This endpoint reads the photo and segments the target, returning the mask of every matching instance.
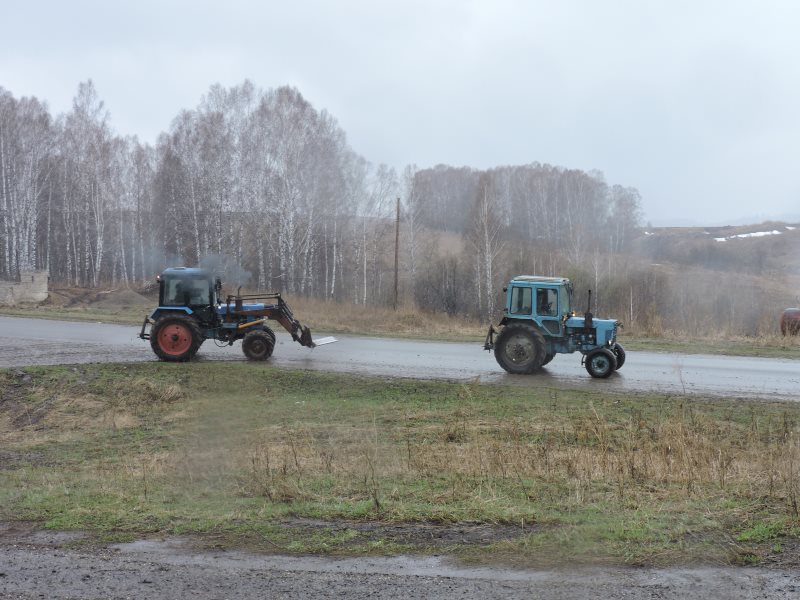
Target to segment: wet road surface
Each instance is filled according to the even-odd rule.
[[[353,373],[382,376],[471,381],[619,392],[630,391],[648,391],[667,394],[697,394],[732,397],[800,400],[800,360],[644,352],[628,352],[625,367],[606,380],[592,379],[581,365],[579,354],[559,355],[536,377],[509,375],[498,366],[492,354],[483,350],[480,343],[456,343],[349,336],[337,336],[340,341],[311,350],[293,342],[287,334],[279,330],[275,353],[268,363],[284,367]],[[138,339],[138,327],[95,323],[81,323],[9,317],[0,317],[0,367],[95,362],[154,361],[155,357],[146,341]],[[238,342],[232,347],[217,348],[213,340],[204,343],[198,354],[198,360],[245,360]]]

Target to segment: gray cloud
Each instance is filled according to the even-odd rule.
[[[211,84],[235,85],[248,78],[261,87],[295,84],[316,107],[328,109],[340,122],[355,149],[370,160],[394,166],[448,164],[481,167],[537,161],[604,172],[610,182],[637,187],[642,192],[646,219],[665,224],[688,221],[717,224],[790,215],[800,218],[800,187],[794,175],[800,129],[800,74],[793,63],[800,50],[795,29],[800,10],[785,2],[586,1],[387,1],[207,2],[55,2],[4,6],[6,29],[0,40],[0,84],[16,95],[34,95],[48,101],[55,113],[68,110],[79,81],[92,77],[119,134],[135,134],[152,143],[182,108],[195,106]]]

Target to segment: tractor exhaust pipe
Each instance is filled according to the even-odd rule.
[[[590,288],[588,291],[588,296],[587,309],[585,313],[585,320],[584,327],[588,329],[593,328],[593,315],[590,311],[591,307],[591,299],[592,291]]]

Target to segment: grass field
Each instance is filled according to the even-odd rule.
[[[469,559],[535,566],[566,562],[596,564],[797,564],[800,553],[800,453],[798,404],[639,395],[601,395],[578,391],[368,378],[286,370],[248,363],[147,364],[137,365],[93,365],[0,370],[0,519],[37,521],[50,528],[88,530],[101,540],[192,534],[200,545],[296,553],[379,554],[406,552],[450,552]]]

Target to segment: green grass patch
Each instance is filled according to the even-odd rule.
[[[32,520],[56,529],[93,531],[100,539],[127,539],[150,535],[192,535],[208,546],[236,546],[268,551],[349,554],[448,551],[476,561],[497,560],[527,565],[560,562],[631,564],[754,563],[797,546],[800,483],[799,408],[795,403],[748,402],[643,394],[609,394],[572,390],[371,378],[281,369],[253,363],[150,363],[137,365],[91,365],[0,370],[0,520]]]

